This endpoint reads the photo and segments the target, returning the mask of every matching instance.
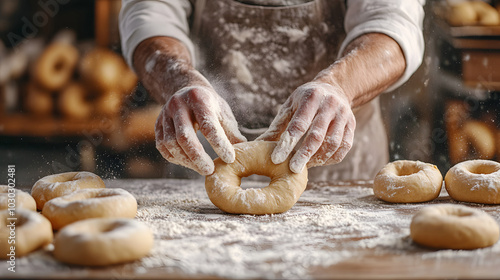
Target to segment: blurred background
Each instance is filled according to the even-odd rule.
[[[41,177],[55,173],[77,170],[91,171],[105,178],[174,178],[180,175],[170,171],[169,165],[154,148],[154,125],[160,106],[154,103],[121,56],[118,20],[121,1],[117,0],[1,0],[0,8],[0,185],[7,174],[7,165],[16,164],[17,185],[30,186]],[[427,0],[424,33],[426,41],[426,51],[422,65],[406,84],[393,92],[385,93],[381,99],[390,144],[391,160],[404,159],[419,160],[436,164],[444,174],[452,164],[471,158],[500,159],[499,113],[500,69],[500,18],[495,1],[431,1]]]

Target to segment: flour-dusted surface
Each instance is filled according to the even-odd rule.
[[[203,181],[169,180],[111,180],[106,182],[107,187],[119,187],[130,191],[137,199],[139,206],[137,219],[146,223],[154,231],[155,245],[149,256],[133,263],[103,268],[91,268],[68,266],[54,260],[48,249],[17,260],[17,273],[7,275],[6,262],[0,262],[0,275],[12,277],[73,278],[208,278],[285,278],[289,279],[324,278],[376,278],[380,279],[401,278],[492,278],[500,276],[500,244],[484,249],[468,251],[430,250],[415,246],[409,237],[409,225],[413,214],[426,205],[438,203],[454,203],[444,191],[437,200],[430,203],[412,204],[388,204],[373,197],[371,182],[339,182],[334,185],[323,183],[310,184],[295,206],[286,213],[266,216],[234,215],[225,214],[214,206],[207,197]],[[487,206],[475,204],[464,204],[484,210],[500,221],[500,206]],[[261,187],[264,183],[245,180],[244,187]]]

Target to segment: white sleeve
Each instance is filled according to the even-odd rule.
[[[157,36],[166,36],[175,38],[184,43],[190,52],[193,60],[194,58],[194,46],[189,36],[189,28],[188,19],[192,11],[189,0],[162,0],[150,1],[128,0],[122,0],[122,5],[119,17],[119,28],[121,40],[122,52],[128,64],[133,70],[133,54],[136,47],[145,39]]]
[[[374,32],[386,34],[395,40],[401,48],[404,54],[406,62],[406,68],[402,77],[395,83],[389,87],[386,91],[390,91],[400,86],[410,78],[420,65],[422,61],[425,46],[422,32],[424,15],[423,6],[426,0],[348,0],[344,25],[347,35],[342,45],[339,53],[342,53],[349,43],[361,35],[367,33]]]

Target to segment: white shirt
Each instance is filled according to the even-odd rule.
[[[390,87],[387,91],[393,90],[406,82],[421,64],[424,51],[424,41],[422,33],[424,14],[423,6],[426,0],[347,0],[347,7],[344,25],[347,36],[341,46],[340,53],[353,40],[363,34],[373,32],[386,34],[395,40],[401,48],[405,56],[406,62],[406,70],[400,79]],[[166,36],[175,38],[184,43],[195,61],[195,48],[190,38],[190,25],[188,20],[193,14],[192,3],[188,0],[154,0],[150,1],[136,0],[122,0],[122,8],[120,14],[120,34],[123,54],[128,63],[132,67],[133,52],[140,42],[148,38],[156,36]]]

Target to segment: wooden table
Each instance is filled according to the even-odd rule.
[[[137,198],[139,206],[137,218],[149,225],[155,235],[155,245],[149,256],[132,263],[100,268],[68,266],[53,259],[49,247],[17,260],[17,273],[7,272],[5,262],[0,262],[0,277],[19,278],[86,278],[187,279],[227,278],[332,279],[421,279],[500,278],[500,242],[489,248],[468,251],[454,250],[433,250],[416,246],[409,237],[409,225],[412,217],[420,208],[439,203],[456,203],[443,191],[439,198],[431,202],[415,204],[389,204],[376,199],[373,195],[370,182],[309,183],[308,187],[295,206],[286,213],[266,216],[230,215],[223,213],[210,202],[205,192],[203,181],[163,179],[159,180],[109,180],[106,187],[120,187],[128,190]],[[492,206],[462,203],[468,206],[484,210],[500,221],[500,206]],[[262,187],[262,182],[244,181],[244,187]]]

